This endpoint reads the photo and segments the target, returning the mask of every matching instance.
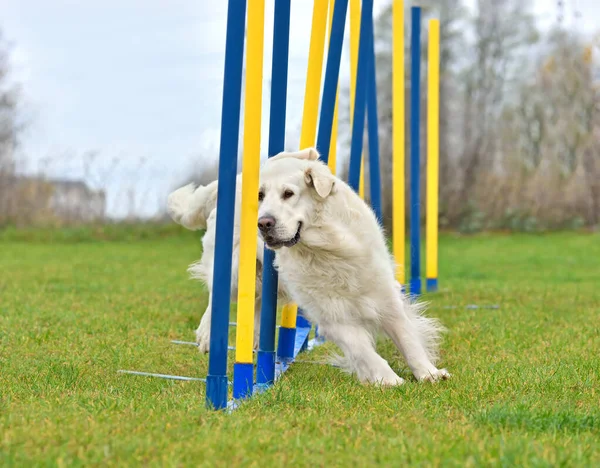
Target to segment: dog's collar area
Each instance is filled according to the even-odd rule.
[[[300,220],[295,236],[290,239],[286,241],[278,241],[270,242],[266,239],[265,241],[267,245],[270,249],[276,249],[282,247],[291,247],[295,245],[300,241],[301,235],[302,222]]]

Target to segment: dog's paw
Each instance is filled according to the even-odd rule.
[[[404,384],[405,380],[400,377],[396,375],[395,377],[382,379],[377,383],[382,386],[399,386]]]
[[[422,382],[436,382],[440,380],[446,380],[450,378],[451,374],[445,369],[435,369],[423,375],[418,377],[418,380]]]
[[[385,386],[383,387],[392,386],[398,386],[403,385],[405,381],[399,376],[392,372],[384,376],[372,377],[366,381],[372,383],[378,386]]]
[[[200,326],[196,331],[196,341],[198,348],[201,353],[208,353],[210,348],[210,331],[204,331],[204,327]]]

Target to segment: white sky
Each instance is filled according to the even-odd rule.
[[[28,157],[28,171],[45,168],[57,177],[81,177],[86,173],[79,155],[96,150],[99,155],[89,180],[93,184],[105,186],[109,193],[109,210],[112,215],[124,215],[128,207],[126,191],[133,188],[137,194],[137,210],[146,215],[154,214],[175,184],[185,178],[186,170],[203,164],[201,157],[212,159],[218,154],[227,2],[223,0],[0,0],[0,24],[5,38],[14,44],[12,58],[13,78],[22,84],[25,116],[29,124],[20,151]],[[297,144],[302,107],[313,1],[309,0],[292,0],[287,129],[291,144]],[[566,1],[566,22],[591,33],[600,27],[600,2],[593,0]],[[270,79],[273,0],[267,0],[265,42],[264,80]],[[556,0],[536,0],[536,11],[545,27],[556,19]],[[268,125],[268,97],[265,92],[263,111],[263,129]],[[348,77],[348,55],[343,54],[342,77]],[[389,1],[375,0],[375,10],[379,11]],[[573,18],[573,5],[582,13],[581,17]],[[263,154],[267,147],[266,130],[263,134]],[[115,159],[119,163],[113,171],[108,171]]]

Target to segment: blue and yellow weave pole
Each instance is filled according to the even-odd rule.
[[[213,275],[212,303],[211,310],[212,314],[210,342],[209,367],[206,382],[206,403],[209,408],[220,409],[226,408],[228,387],[227,370],[228,337],[229,315],[230,310],[231,268],[236,182],[238,147],[238,130],[230,131],[239,128],[244,44],[246,0],[229,0],[228,5],[225,61],[220,144],[218,198],[216,224],[215,260]]]
[[[410,248],[411,260],[410,295],[414,297],[421,295],[420,258],[420,142],[420,61],[421,49],[420,45],[421,27],[421,7],[411,7],[411,85],[410,108],[410,153],[411,161],[410,165],[411,181],[410,190],[411,194],[410,205],[410,226],[411,244]]]
[[[429,24],[428,57],[427,134],[428,141],[427,148],[427,201],[426,224],[426,287],[428,292],[438,291],[438,211],[439,205],[438,201],[439,193],[439,69],[440,63],[439,43],[440,25],[438,19],[430,19]]]
[[[357,66],[355,95],[354,104],[354,111],[352,121],[352,132],[349,171],[349,184],[357,193],[359,189],[360,173],[365,118],[365,114],[367,91],[369,76],[370,46],[370,39],[371,35],[370,30],[373,26],[372,16],[373,8],[373,0],[363,0],[361,14],[359,46]]]
[[[258,209],[258,191],[260,158],[263,66],[264,30],[265,0],[249,0],[247,16],[246,73],[242,182],[239,267],[238,284],[236,342],[236,359],[233,369],[233,399],[247,398],[252,395],[254,370],[253,359],[254,326],[256,287],[256,248]]]
[[[276,0],[274,10],[274,23],[270,107],[269,139],[268,156],[271,157],[283,151],[285,144],[285,133],[288,69],[290,17],[290,0]],[[277,303],[278,275],[273,265],[274,251],[265,247],[264,252],[262,279],[262,301],[259,346],[257,357],[256,382],[258,386],[268,386],[273,384],[275,371],[275,342]]]
[[[405,263],[406,259],[405,218],[405,85],[404,22],[404,0],[394,0],[392,5],[393,39],[393,57],[392,61],[393,71],[392,97],[393,103],[393,126],[392,130],[393,146],[393,170],[392,179],[393,201],[393,252],[396,265],[396,279],[403,287],[405,283]]]
[[[300,140],[300,148],[314,147],[319,105],[319,99],[327,20],[328,0],[314,0],[313,12],[306,83],[302,124]],[[310,323],[299,314],[297,304],[290,303],[283,306],[281,325],[279,332],[277,355],[279,361],[288,361],[293,359],[296,331],[297,326],[310,327]]]
[[[383,224],[382,206],[381,199],[381,179],[379,157],[378,122],[377,97],[376,63],[373,20],[371,16],[369,31],[369,68],[368,72],[369,78],[367,88],[367,113],[368,133],[369,155],[370,195],[370,203],[372,208],[375,213],[380,224]]]

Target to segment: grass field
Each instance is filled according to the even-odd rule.
[[[82,242],[86,236],[58,235],[58,241],[32,235],[26,243],[12,234],[0,242],[0,466],[70,465],[241,466],[333,465],[338,466],[398,465],[445,466],[600,466],[600,235],[588,234],[445,236],[441,237],[441,293],[430,296],[430,314],[440,318],[449,330],[443,345],[443,365],[453,373],[453,379],[433,385],[415,383],[399,354],[386,340],[379,343],[381,352],[408,382],[400,388],[379,389],[363,385],[332,367],[296,362],[272,390],[253,399],[229,416],[204,410],[204,383],[181,382],[117,374],[117,369],[132,369],[201,377],[207,372],[207,358],[191,347],[170,345],[170,339],[190,340],[206,305],[205,289],[187,278],[186,266],[201,255],[197,234],[187,233],[131,242]],[[301,358],[312,362],[332,349],[328,345]],[[468,304],[499,305],[497,309],[469,309]]]

